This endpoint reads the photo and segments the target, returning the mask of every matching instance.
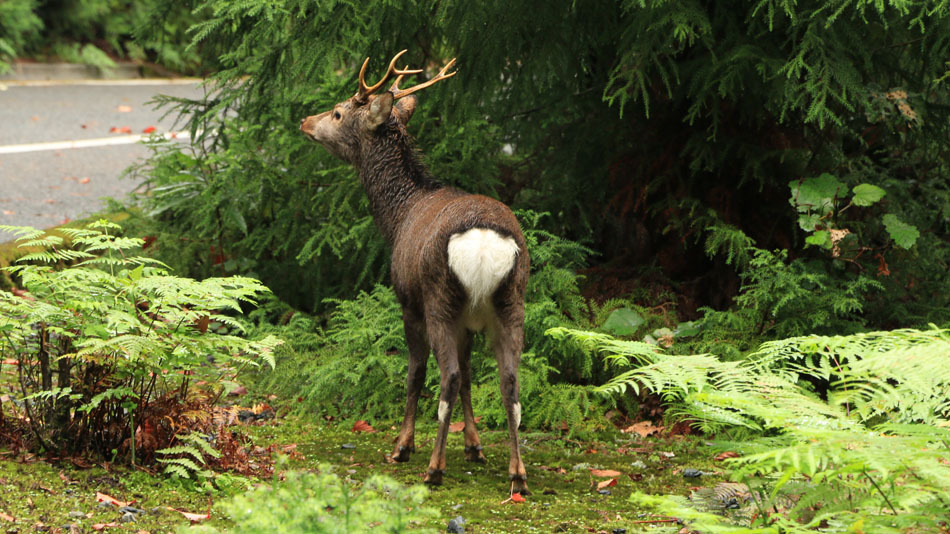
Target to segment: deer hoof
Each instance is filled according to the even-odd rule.
[[[518,493],[524,496],[532,494],[528,489],[524,476],[520,475],[510,475],[511,485],[510,494]]]
[[[431,485],[442,485],[444,471],[437,469],[429,469],[426,474],[424,479],[424,483]]]
[[[479,463],[486,463],[487,459],[482,451],[483,449],[481,445],[473,445],[471,446],[467,446],[464,448],[465,458],[467,461]]]
[[[409,461],[411,453],[415,452],[414,446],[398,446],[395,450],[390,457],[392,462],[405,462]]]

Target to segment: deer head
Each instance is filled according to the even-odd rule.
[[[456,72],[446,73],[456,62],[453,58],[433,79],[403,90],[398,87],[404,76],[421,73],[423,69],[413,70],[395,68],[396,62],[407,50],[403,50],[393,57],[383,78],[371,87],[365,83],[365,72],[370,58],[365,59],[359,74],[359,89],[355,95],[336,105],[331,110],[302,119],[300,129],[313,140],[321,144],[333,155],[352,164],[358,164],[362,147],[371,146],[373,137],[393,120],[405,127],[415,110],[416,98],[398,100],[456,74]],[[377,94],[377,91],[394,75],[398,76],[388,91]]]

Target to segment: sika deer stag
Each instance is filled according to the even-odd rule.
[[[424,381],[429,350],[434,352],[441,372],[438,431],[424,482],[441,485],[446,464],[445,447],[455,400],[461,398],[464,417],[465,459],[485,463],[471,405],[471,373],[470,358],[473,332],[486,330],[496,357],[509,430],[511,492],[527,493],[526,472],[520,455],[518,435],[521,413],[518,372],[523,342],[524,294],[529,272],[529,256],[519,224],[508,206],[492,198],[471,194],[441,184],[429,174],[405,129],[417,105],[416,97],[404,98],[455,74],[446,72],[454,65],[454,58],[431,80],[404,90],[397,87],[405,76],[423,71],[394,68],[405,49],[392,59],[383,79],[369,87],[364,78],[368,57],[359,73],[359,92],[330,110],[301,120],[301,130],[337,157],[356,166],[376,224],[392,248],[391,279],[402,308],[409,358],[406,411],[391,459],[403,463],[415,449],[414,433],[417,402]],[[398,75],[388,92],[377,92],[392,75]]]

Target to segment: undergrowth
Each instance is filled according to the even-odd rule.
[[[716,449],[738,453],[728,463],[733,481],[740,484],[741,502],[723,503],[719,493],[695,494],[692,499],[633,494],[633,502],[688,521],[691,529],[703,532],[755,533],[828,532],[905,532],[909,529],[940,529],[950,513],[950,347],[950,330],[933,327],[927,330],[910,329],[839,336],[803,336],[767,342],[743,361],[724,361],[712,354],[678,355],[662,353],[654,346],[579,330],[553,329],[550,336],[600,354],[621,373],[597,390],[609,396],[640,388],[661,395],[674,412],[708,433],[717,433]]]

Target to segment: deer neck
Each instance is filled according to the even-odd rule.
[[[373,143],[362,151],[358,168],[362,185],[368,197],[372,214],[377,225],[389,243],[393,243],[397,229],[408,214],[413,204],[424,194],[442,186],[429,173],[407,135],[399,128],[386,128],[384,132],[376,135]]]

